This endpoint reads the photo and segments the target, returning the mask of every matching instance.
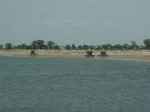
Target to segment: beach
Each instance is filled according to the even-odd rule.
[[[119,51],[109,50],[105,52],[109,55],[110,60],[111,59],[132,60],[141,60],[150,61],[150,51],[146,50],[129,50]],[[36,51],[34,52],[40,56],[79,56],[84,57],[86,54],[86,50],[34,50]],[[0,56],[30,56],[30,54],[31,50],[0,50]],[[100,50],[93,50],[93,55],[97,56],[98,55],[100,54]]]

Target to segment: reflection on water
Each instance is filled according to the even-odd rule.
[[[106,59],[101,59],[97,58],[93,59],[88,59],[80,57],[61,57],[0,57],[0,108],[0,112],[148,112],[150,109],[149,105],[150,103],[150,75],[148,74],[150,71],[150,62],[127,61],[123,61]]]

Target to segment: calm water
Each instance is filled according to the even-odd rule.
[[[0,57],[0,112],[149,112],[150,110],[150,62],[134,61],[124,61],[105,59],[87,59],[80,57],[16,57]]]

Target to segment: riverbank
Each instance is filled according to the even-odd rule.
[[[111,57],[109,58],[116,59],[120,59],[135,60],[149,60],[150,62],[150,51],[138,50],[139,51],[134,50],[126,51],[113,51],[109,50],[108,52],[107,50],[107,54]],[[84,50],[35,50],[35,53],[39,54],[39,56],[82,56],[86,55],[86,51]],[[31,50],[0,50],[0,56],[29,56]],[[100,54],[100,52],[99,50],[93,50],[93,55],[98,56],[96,55]]]

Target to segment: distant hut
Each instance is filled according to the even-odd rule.
[[[89,48],[86,52],[86,53],[85,57],[89,58],[93,58],[94,56],[92,53],[94,52],[90,49]]]
[[[107,55],[106,52],[107,51],[103,50],[99,52],[101,53],[97,56],[104,57],[109,57],[108,53]]]

